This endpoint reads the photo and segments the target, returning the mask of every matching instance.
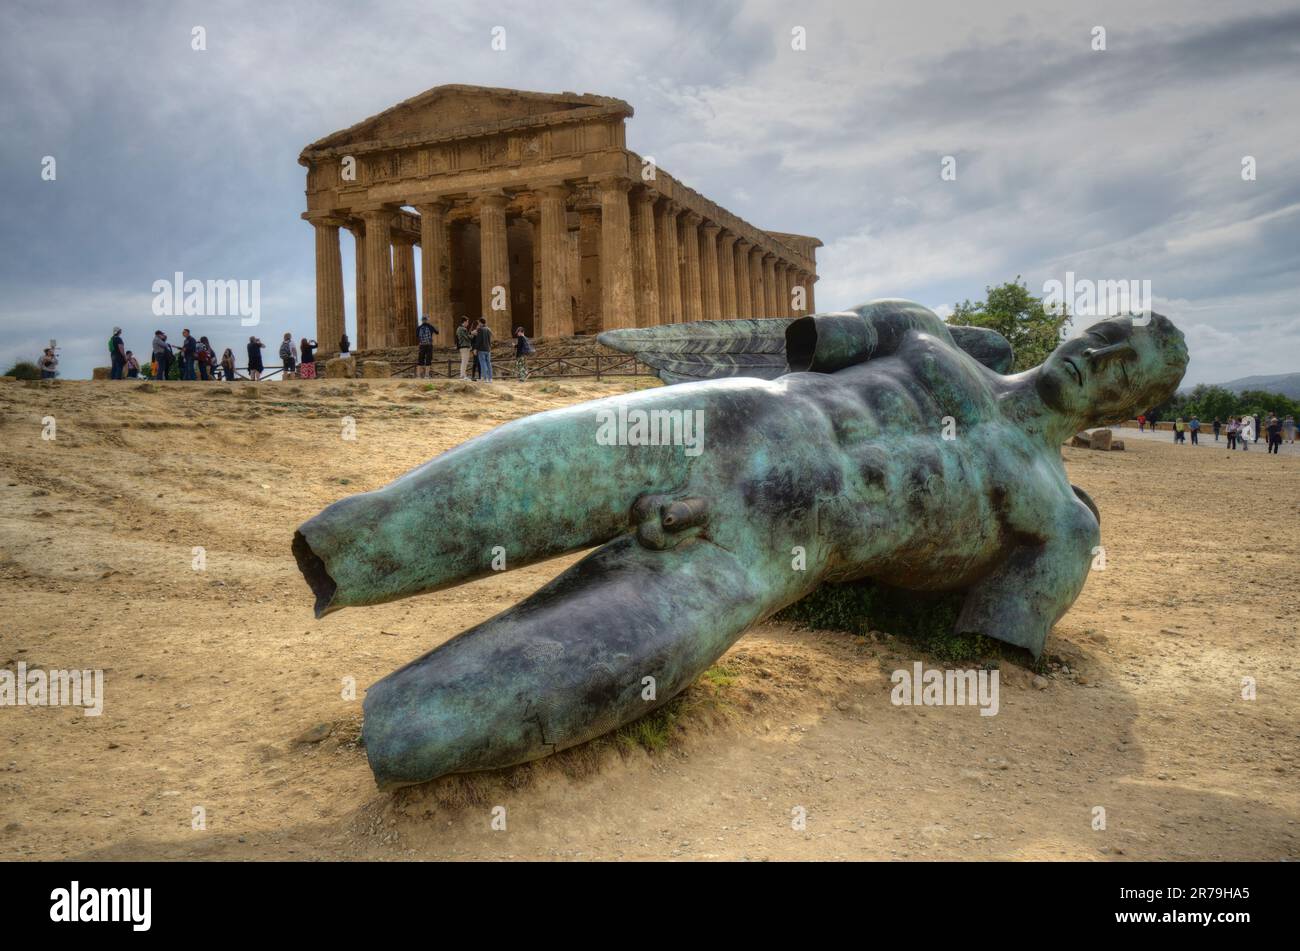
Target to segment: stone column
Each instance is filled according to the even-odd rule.
[[[736,269],[734,252],[737,236],[725,231],[721,236],[719,247],[719,265],[721,313],[722,319],[731,319],[739,315],[737,302],[736,279]]]
[[[700,225],[703,220],[701,216],[692,211],[686,211],[682,216],[681,244],[684,252],[683,305],[683,320],[689,322],[704,320],[703,295],[700,254]]]
[[[507,199],[504,193],[495,191],[477,197],[477,210],[480,232],[481,312],[497,342],[509,341],[513,330],[507,232],[505,210]]]
[[[315,337],[321,349],[328,352],[336,350],[345,326],[345,316],[342,269],[339,242],[339,230],[341,222],[336,219],[312,220],[315,234],[316,262],[316,328]]]
[[[763,255],[764,316],[771,318],[781,316],[778,307],[778,291],[776,285],[775,265],[776,257],[774,253],[768,252]]]
[[[722,318],[720,291],[720,272],[718,250],[718,238],[721,228],[710,221],[701,228],[701,271],[704,317],[708,320],[717,320]]]
[[[452,313],[450,295],[450,239],[446,216],[451,204],[445,201],[432,201],[414,205],[421,217],[421,290],[422,316],[427,315],[438,332],[436,344],[443,347],[454,346],[454,317]]]
[[[662,324],[679,323],[683,320],[681,303],[682,299],[681,270],[679,264],[678,219],[682,209],[670,200],[665,200],[659,207],[656,219],[657,237],[657,257],[660,287],[660,311]]]
[[[416,344],[416,327],[418,323],[418,308],[414,256],[414,241],[401,236],[393,242],[394,295],[394,322],[389,331],[390,346],[411,346]]]
[[[632,240],[635,263],[635,292],[637,325],[645,327],[655,326],[662,323],[659,298],[659,285],[654,207],[658,194],[650,188],[640,188],[632,195]]]
[[[789,273],[789,297],[791,314],[796,317],[802,316],[807,313],[806,300],[806,286],[803,280],[803,271],[796,266],[791,266]],[[796,290],[804,287],[803,300],[796,308],[795,299]]]
[[[775,280],[777,291],[777,317],[790,317],[788,286],[788,269],[786,263],[778,259],[774,264]]]
[[[735,282],[737,302],[737,317],[754,317],[754,309],[752,301],[752,285],[749,266],[750,260],[750,255],[753,245],[745,239],[739,239],[736,244],[734,251],[735,263]]]
[[[365,248],[366,320],[365,335],[357,343],[357,349],[383,348],[391,345],[388,332],[394,321],[393,275],[391,249],[391,228],[393,213],[387,209],[375,209],[362,212],[366,233]]]
[[[751,248],[749,264],[752,305],[753,310],[750,316],[762,318],[767,316],[764,277],[763,258],[765,253],[761,247],[756,245]]]
[[[814,286],[819,277],[813,272],[809,272],[805,276],[806,299],[807,305],[807,312],[811,314],[817,312],[816,308],[814,292]]]
[[[601,238],[600,255],[601,297],[601,328],[607,330],[635,326],[636,316],[631,239],[630,210],[628,192],[632,185],[631,180],[620,177],[607,177],[598,180],[601,208]]]
[[[566,254],[569,247],[566,223],[568,188],[560,185],[541,188],[537,194],[540,213],[539,226],[541,281],[540,325],[534,328],[534,336],[539,340],[573,336],[574,330],[568,291]]]
[[[348,222],[347,229],[352,233],[353,255],[356,259],[356,279],[353,286],[355,300],[352,303],[352,313],[356,314],[357,330],[352,339],[352,350],[361,350],[361,342],[368,333],[366,317],[366,225],[360,221],[354,220]],[[340,344],[336,339],[332,344],[336,347]],[[317,339],[317,343],[324,344],[323,340]]]

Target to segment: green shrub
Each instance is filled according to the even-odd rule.
[[[11,376],[21,380],[37,380],[41,379],[39,366],[33,362],[29,361],[18,361],[10,369],[5,372],[4,376]]]
[[[840,584],[824,584],[803,599],[779,612],[774,618],[817,629],[843,631],[862,636],[873,630],[886,631],[909,641],[919,648],[946,662],[965,663],[1003,655],[1001,643],[977,633],[953,633],[964,595],[958,592],[928,594],[904,591],[865,580]]]

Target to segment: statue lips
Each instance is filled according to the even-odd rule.
[[[597,545],[596,549],[519,604],[451,639],[370,687],[365,700],[364,742],[377,783],[386,788],[525,762],[598,736],[657,708],[690,684],[751,626],[827,581],[869,577],[918,590],[961,590],[965,597],[956,630],[981,632],[1039,653],[1052,626],[1082,590],[1100,534],[1095,505],[1066,479],[1058,446],[1078,430],[1140,402],[1148,406],[1176,388],[1187,362],[1181,333],[1157,314],[1146,328],[1112,320],[1100,348],[1088,340],[1068,340],[1038,369],[1005,377],[1012,356],[1005,341],[970,327],[953,334],[931,311],[906,301],[877,301],[850,312],[784,321],[718,321],[606,333],[601,340],[634,353],[672,380],[696,380],[521,418],[456,447],[380,489],[338,501],[299,527],[292,547],[320,614],[443,589],[490,573],[500,552],[508,569]],[[629,418],[634,410],[707,416],[708,441],[693,455],[681,443],[603,444],[596,436],[600,411]],[[791,337],[802,372],[774,373],[775,338],[770,323]],[[943,419],[952,419],[958,438],[943,438]]]

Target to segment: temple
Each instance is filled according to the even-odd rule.
[[[545,93],[444,84],[307,146],[298,159],[307,169],[307,220],[315,230],[317,295],[316,335],[324,351],[334,350],[346,324],[339,230],[351,232],[356,252],[354,347],[363,350],[414,344],[418,319],[426,313],[449,346],[455,319],[485,316],[498,339],[506,339],[518,325],[539,341],[606,330],[731,317],[793,317],[814,310],[817,238],[761,230],[716,204],[625,147],[625,122],[634,112],[623,100],[589,94]]]

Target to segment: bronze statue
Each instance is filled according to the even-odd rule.
[[[1051,626],[1070,607],[1083,585],[1100,538],[1097,508],[1065,476],[1059,446],[1075,432],[1165,400],[1180,383],[1188,358],[1182,335],[1165,317],[1105,319],[1062,345],[1038,368],[1010,376],[1011,348],[993,332],[949,326],[914,302],[884,299],[846,312],[785,320],[722,321],[607,332],[599,340],[655,366],[668,385],[521,418],[456,447],[381,489],[343,499],[300,526],[292,548],[316,599],[316,614],[439,590],[486,575],[592,546],[597,549],[516,606],[440,645],[370,688],[365,701],[364,743],[378,784],[387,787],[528,761],[603,734],[666,703],[719,657],[746,629],[826,583],[868,578],[908,590],[964,592],[957,631],[978,632],[1040,653]]]

